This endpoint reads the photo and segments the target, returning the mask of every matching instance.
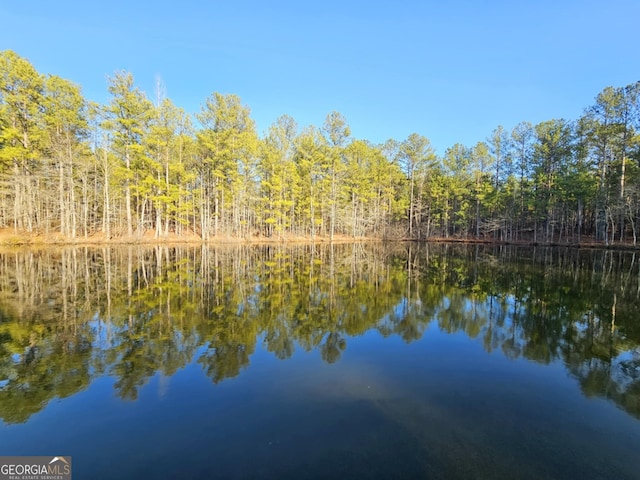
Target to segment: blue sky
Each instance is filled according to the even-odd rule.
[[[321,124],[328,113],[336,109],[348,119],[354,137],[380,143],[390,137],[401,141],[414,131],[429,138],[439,153],[457,142],[470,146],[486,138],[499,123],[510,129],[523,119],[535,123],[554,118],[576,119],[605,86],[622,86],[640,80],[640,51],[637,32],[640,13],[639,0],[439,1],[215,1],[134,1],[111,0],[107,2],[39,1],[20,2],[0,0],[0,49],[11,49],[30,60],[40,72],[55,74],[80,84],[86,97],[101,102],[108,101],[106,78],[118,69],[132,71],[139,86],[152,96],[156,76],[160,76],[173,103],[195,113],[212,92],[235,93],[250,107],[260,134],[282,113],[292,115],[300,126]]]

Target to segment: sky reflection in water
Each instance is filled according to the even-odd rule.
[[[0,451],[4,454],[72,454],[75,472],[81,478],[314,478],[342,476],[384,478],[633,478],[640,469],[640,377],[638,265],[632,253],[495,247],[342,245],[278,247],[82,249],[2,254],[0,293]]]

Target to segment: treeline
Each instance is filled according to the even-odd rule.
[[[299,128],[293,118],[283,115],[260,137],[248,109],[237,96],[213,93],[193,116],[171,103],[158,83],[152,100],[135,85],[132,74],[118,71],[108,80],[109,102],[103,106],[85,100],[78,85],[56,76],[40,74],[28,61],[10,50],[0,52],[0,228],[12,228],[16,235],[59,234],[70,240],[92,236],[136,238],[153,231],[156,238],[196,234],[205,241],[220,236],[281,238],[295,236],[332,238],[336,235],[355,237],[474,237],[504,241],[579,242],[585,238],[607,243],[636,241],[640,209],[640,107],[638,101],[640,82],[619,88],[606,87],[578,120],[553,119],[534,126],[524,121],[510,131],[500,126],[473,147],[454,144],[439,158],[426,137],[413,133],[404,141],[389,140],[382,146],[352,137],[346,119],[336,111],[329,114],[321,127]]]

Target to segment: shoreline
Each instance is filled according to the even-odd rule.
[[[403,242],[422,243],[446,243],[450,244],[534,247],[552,247],[586,249],[625,250],[633,251],[640,249],[640,244],[621,243],[607,244],[588,239],[580,242],[573,241],[563,242],[544,242],[528,240],[499,240],[465,237],[434,237],[426,239],[415,239],[403,237],[356,237],[337,235],[332,240],[327,236],[309,236],[285,235],[278,237],[268,237],[256,236],[248,237],[218,236],[205,240],[194,234],[178,236],[174,234],[164,237],[156,238],[151,230],[140,236],[128,237],[122,236],[109,239],[99,234],[71,239],[56,233],[46,236],[42,234],[16,233],[11,229],[0,229],[0,249],[25,248],[72,247],[142,246],[192,246],[253,245],[288,245],[366,243],[399,243]]]
[[[157,238],[150,232],[132,237],[122,236],[107,239],[104,235],[96,234],[86,237],[67,238],[57,233],[48,235],[28,233],[16,233],[12,230],[8,231],[0,229],[0,248],[59,247],[92,247],[141,245],[148,246],[161,245],[165,246],[232,245],[277,245],[300,244],[318,244],[371,243],[390,241],[404,241],[408,239],[385,239],[378,237],[356,237],[336,235],[332,241],[328,236],[310,236],[284,235],[280,237],[265,237],[261,236],[243,237],[236,237],[227,235],[212,237],[206,241],[195,234],[178,235],[174,234]]]

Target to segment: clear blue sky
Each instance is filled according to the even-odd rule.
[[[121,68],[133,73],[139,86],[151,96],[157,75],[165,82],[168,97],[186,110],[194,113],[212,92],[235,93],[249,106],[261,134],[281,113],[293,116],[300,126],[321,124],[329,111],[337,110],[347,118],[354,136],[377,143],[392,137],[400,141],[414,131],[428,137],[439,153],[457,142],[470,146],[486,138],[499,123],[510,129],[522,119],[534,123],[554,118],[576,119],[605,86],[622,86],[640,80],[640,0],[438,1],[248,1],[161,1],[0,1],[0,49],[11,49],[30,60],[40,72],[55,74],[80,84],[86,97],[103,103],[108,100],[106,77]]]

